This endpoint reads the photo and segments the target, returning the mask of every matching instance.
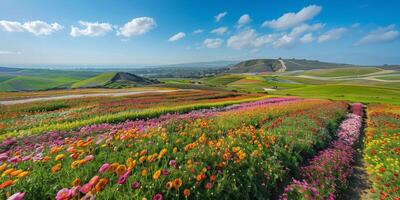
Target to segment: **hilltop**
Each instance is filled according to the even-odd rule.
[[[274,72],[280,72],[302,70],[325,69],[345,67],[350,67],[354,65],[335,63],[323,62],[315,60],[297,59],[283,59],[279,58],[277,59],[255,59],[243,61],[236,64],[229,68],[228,73],[251,73]]]
[[[142,77],[130,73],[122,72],[113,72],[109,73],[103,73],[88,79],[83,80],[72,84],[72,88],[86,88],[97,87],[116,88],[129,87],[142,86],[160,83],[159,81]]]

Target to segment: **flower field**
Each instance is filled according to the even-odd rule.
[[[274,98],[236,105],[194,111],[183,114],[168,114],[153,118],[112,124],[106,123],[86,126],[74,131],[52,131],[36,135],[29,135],[18,138],[10,138],[2,141],[0,191],[1,198],[28,199],[156,199],[234,199],[277,198],[283,190],[285,183],[300,171],[305,156],[311,156],[327,146],[335,137],[336,130],[348,111],[346,102],[324,100],[287,98]]]
[[[371,193],[373,193],[377,199],[400,199],[400,193],[399,189],[400,185],[400,181],[399,177],[400,171],[400,107],[387,105],[376,105],[374,106],[370,106],[368,110],[368,128],[366,134],[364,156],[365,154],[365,160],[367,164],[367,171],[370,175],[370,179],[372,183]]]
[[[0,108],[0,136],[5,137],[22,133],[26,134],[39,133],[46,131],[68,129],[71,127],[79,127],[90,124],[105,122],[111,118],[117,121],[121,118],[125,120],[128,114],[141,112],[156,108],[169,107],[173,107],[185,105],[202,104],[217,103],[242,100],[262,96],[257,94],[249,94],[215,91],[206,91],[195,90],[191,91],[180,91],[168,93],[160,93],[136,95],[117,97],[104,97],[100,98],[96,97],[62,100],[50,101],[46,101],[31,103],[2,106]],[[104,119],[97,119],[102,116]],[[120,118],[119,115],[125,115]]]

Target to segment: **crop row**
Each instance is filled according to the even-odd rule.
[[[115,125],[107,124],[89,126],[71,134],[51,133],[60,136],[51,140],[38,136],[29,136],[34,143],[22,143],[14,142],[8,150],[0,156],[3,163],[0,167],[3,175],[0,179],[0,193],[2,199],[13,194],[23,196],[27,199],[49,199],[88,198],[95,197],[101,199],[182,199],[186,198],[197,199],[238,199],[271,198],[275,197],[285,181],[291,178],[302,162],[304,155],[313,155],[330,141],[339,121],[345,116],[347,104],[325,100],[288,100],[283,99],[275,102],[265,100],[217,110],[197,111],[192,113],[167,115],[151,120],[130,121]]]
[[[301,181],[294,179],[292,184],[287,186],[282,197],[283,200],[292,199],[298,199],[321,200],[327,199],[332,200],[336,199],[336,195],[341,195],[340,192],[345,190],[348,185],[348,180],[352,170],[353,159],[355,152],[352,145],[358,141],[362,124],[363,110],[362,105],[357,103],[352,105],[352,114],[349,114],[347,118],[340,126],[336,134],[337,135],[337,139],[331,143],[330,147],[320,152],[317,156],[310,160],[308,166],[302,167],[301,171],[302,179]]]
[[[203,103],[240,100],[246,98],[258,97],[259,95],[227,92],[205,91],[194,90],[190,91],[180,91],[168,93],[157,93],[141,94],[117,97],[90,97],[74,99],[58,100],[35,102],[13,105],[0,106],[0,134],[16,131],[25,130],[38,127],[90,119],[99,116],[116,114],[128,111],[139,111],[155,107],[163,107],[185,105],[197,103]]]
[[[400,199],[400,181],[399,177],[400,171],[400,107],[396,106],[382,105],[376,105],[374,106],[370,106],[368,110],[368,128],[366,134],[364,156],[367,165],[367,169],[372,185],[371,194],[377,198],[384,199],[393,199],[397,200]]]

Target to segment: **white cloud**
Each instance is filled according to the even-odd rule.
[[[193,34],[199,34],[204,32],[204,30],[202,29],[198,29],[194,31],[193,30]]]
[[[292,29],[291,34],[293,36],[298,36],[306,32],[311,32],[316,31],[321,29],[326,25],[319,23],[317,23],[312,25],[304,24],[303,24]]]
[[[324,24],[319,23],[311,25],[305,24],[304,24],[294,27],[292,30],[289,34],[284,33],[282,36],[272,43],[275,48],[291,48],[295,46],[300,43],[304,44],[312,42],[314,39],[311,32],[319,30],[323,28]],[[303,35],[303,34],[307,32],[309,32],[307,34]]]
[[[21,23],[20,22],[12,21],[1,20],[0,23],[0,28],[8,32],[28,32],[32,33],[37,36],[44,35],[50,35],[55,32],[63,29],[64,27],[57,23],[48,24],[48,23],[39,20]]]
[[[268,35],[258,36],[258,35],[254,29],[247,29],[243,31],[242,31],[237,34],[230,37],[227,42],[227,46],[234,49],[252,48],[252,49],[256,48],[260,48],[266,44],[273,42],[274,38],[274,36],[270,34]]]
[[[226,27],[221,27],[217,28],[211,31],[211,33],[214,33],[218,35],[222,35],[228,31],[228,28]]]
[[[276,48],[287,48],[294,47],[296,42],[296,37],[292,36],[288,34],[286,34],[284,35],[275,41],[273,42],[273,46]]]
[[[237,22],[237,27],[239,28],[246,24],[250,22],[251,20],[250,16],[247,14],[245,14],[241,16]]]
[[[339,39],[343,36],[342,35],[348,30],[345,28],[334,28],[336,29],[332,29],[319,36],[318,41],[320,43],[326,42]]]
[[[128,22],[122,27],[120,29],[117,34],[117,35],[121,35],[125,37],[137,36],[142,35],[146,33],[157,26],[155,21],[153,18],[147,17],[138,17],[140,18],[135,18]]]
[[[15,51],[6,51],[0,50],[0,55],[19,55],[22,53],[18,51],[17,52]]]
[[[312,19],[313,18],[321,12],[322,8],[323,7],[315,5],[311,5],[307,7],[304,7],[303,9],[296,13],[290,12],[292,13],[287,13],[281,16],[280,18],[269,21],[265,21],[262,25],[262,27],[269,27],[275,29],[282,30],[297,26],[303,23],[308,20]]]
[[[208,38],[203,41],[203,45],[208,48],[218,48],[222,45],[224,41],[223,40],[219,38],[211,39]]]
[[[378,43],[383,43],[392,41],[396,39],[399,35],[399,31],[395,30],[395,25],[390,25],[388,26],[379,28],[370,32],[362,38],[356,43],[356,45],[360,45]]]
[[[103,36],[108,32],[112,31],[113,29],[111,24],[107,23],[102,23],[94,22],[94,23],[83,21],[79,21],[79,24],[85,28],[74,27],[76,26],[71,26],[71,30],[70,35],[74,37],[85,36],[89,36],[93,37],[98,36]]]
[[[185,37],[187,35],[183,32],[179,32],[169,38],[168,41],[173,42],[181,39]]]
[[[225,11],[226,12],[219,13],[219,14],[215,16],[215,21],[218,22],[225,16],[229,13]]]
[[[300,42],[304,44],[310,43],[314,41],[314,38],[312,33],[307,33],[309,34],[306,34],[302,37],[300,38]]]

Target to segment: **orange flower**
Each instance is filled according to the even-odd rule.
[[[61,164],[59,163],[55,165],[51,168],[51,172],[53,173],[57,173],[61,168]]]
[[[131,169],[135,168],[136,164],[136,160],[135,160],[132,158],[128,158],[126,164],[127,165],[129,169]]]
[[[0,171],[4,171],[7,167],[8,164],[7,163],[3,163],[0,167]]]
[[[73,186],[77,186],[80,185],[81,182],[80,178],[76,178],[72,181],[71,185]]]
[[[105,187],[108,182],[108,179],[107,178],[104,178],[100,179],[100,181],[96,184],[95,188],[96,192],[102,191]]]
[[[146,161],[146,156],[142,156],[139,158],[139,162],[142,163],[145,161]]]
[[[184,189],[183,193],[186,199],[188,196],[190,196],[190,190],[188,189]]]
[[[153,179],[155,180],[159,179],[159,178],[161,174],[161,170],[157,170],[153,175]]]
[[[110,166],[109,171],[113,173],[114,173],[117,168],[119,165],[118,163],[112,163]]]
[[[181,187],[183,182],[182,181],[180,178],[176,178],[173,183],[175,189],[177,189],[177,190]]]
[[[141,176],[146,176],[147,174],[147,170],[145,169],[144,168],[141,172]]]
[[[44,156],[46,157],[43,157],[41,161],[44,162],[46,162],[50,160],[51,158],[48,156]]]
[[[12,180],[8,180],[6,181],[1,184],[0,185],[0,189],[3,189],[13,184],[13,181]]]
[[[116,168],[115,172],[118,176],[122,176],[127,170],[126,166],[124,165],[120,165]]]
[[[212,182],[216,181],[217,177],[216,175],[211,175],[210,179]]]
[[[7,170],[3,172],[2,177],[6,176],[13,172],[15,170],[12,168],[8,169]]]
[[[16,176],[19,178],[22,178],[28,175],[30,173],[27,171],[25,171]]]
[[[173,187],[173,183],[170,181],[169,180],[166,184],[167,191],[168,190],[169,190]]]
[[[23,170],[16,170],[10,173],[11,176],[16,176],[23,172]]]

